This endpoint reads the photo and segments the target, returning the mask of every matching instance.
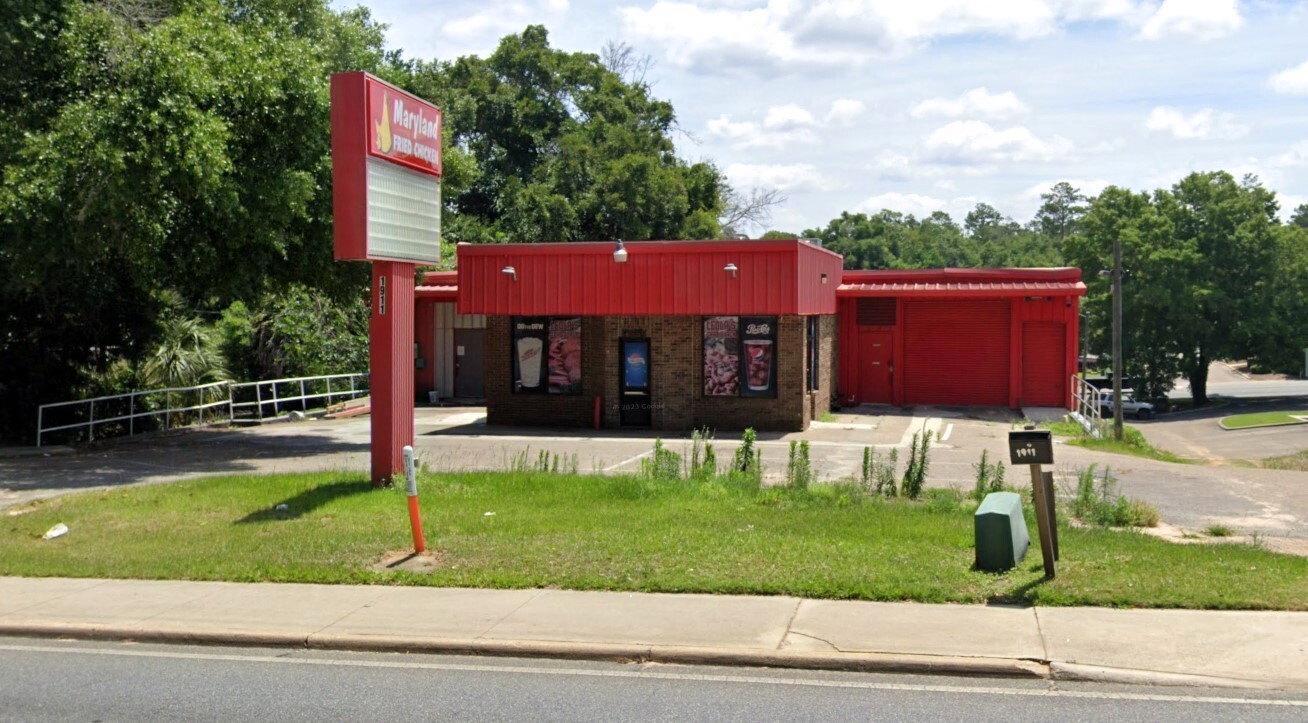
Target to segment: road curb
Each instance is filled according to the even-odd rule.
[[[0,624],[0,636],[205,645],[291,647],[325,650],[564,659],[628,663],[654,663],[740,667],[765,667],[841,671],[948,675],[972,677],[1051,679],[1049,665],[1031,660],[880,653],[807,653],[760,650],[730,650],[694,647],[536,641],[444,639],[321,633],[311,634],[229,631],[183,631],[75,623],[29,623],[25,624]]]
[[[1171,673],[1057,662],[1050,662],[1050,669],[1053,680],[1181,687],[1210,687],[1267,690],[1281,690],[1289,687],[1271,682],[1193,674]]]

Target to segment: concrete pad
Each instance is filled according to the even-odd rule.
[[[1039,608],[1038,615],[1050,660],[1084,665],[1236,679],[1273,681],[1301,686],[1308,685],[1308,613],[1245,611],[1125,610],[1090,608]]]
[[[786,650],[821,652],[893,653],[966,657],[985,657],[1044,660],[1045,654],[1034,609],[1017,607],[803,600],[786,639]]]
[[[0,617],[30,608],[35,608],[34,613],[40,614],[41,609],[53,601],[68,595],[79,593],[103,584],[101,579],[39,578],[0,577]]]
[[[551,590],[542,593],[485,634],[484,639],[682,646],[734,649],[776,649],[781,643],[799,601],[794,598],[703,595],[670,595],[555,591]]]
[[[175,581],[110,580],[91,585],[48,600],[38,606],[30,606],[3,616],[3,623],[75,623],[93,625],[125,626],[139,624],[168,610],[203,597],[207,592],[199,583]]]
[[[410,639],[439,638],[474,640],[542,593],[538,590],[499,590],[434,588],[387,588],[372,602],[357,609],[320,632],[335,635],[405,637]]]
[[[363,607],[376,601],[384,591],[383,587],[288,584],[191,583],[199,594],[195,597],[154,614],[145,623],[152,631],[205,633],[231,631],[259,634],[270,633],[304,636],[320,631]]]

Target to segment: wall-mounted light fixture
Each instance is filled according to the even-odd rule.
[[[516,283],[517,278],[515,266],[509,265],[504,267],[501,271],[501,273],[511,276]]]
[[[616,247],[613,253],[613,258],[616,263],[625,263],[628,258],[628,253],[625,248],[622,240],[618,239],[616,243]]]
[[[822,273],[821,276],[821,283],[823,284],[827,284],[828,282],[828,277],[826,273]]]
[[[731,274],[732,278],[736,278],[738,273],[738,267],[733,263],[728,263],[723,270]]]

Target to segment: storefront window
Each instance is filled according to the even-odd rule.
[[[582,366],[581,349],[581,318],[529,317],[513,317],[511,321],[513,392],[519,393],[580,394]]]
[[[703,352],[704,396],[735,396],[776,397],[776,383],[775,377],[777,317],[753,317],[715,316],[704,318]]]

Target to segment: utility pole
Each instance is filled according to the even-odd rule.
[[[1120,239],[1115,237],[1113,245],[1112,303],[1113,389],[1114,439],[1120,442],[1123,438],[1122,391],[1122,299],[1122,272]]]

